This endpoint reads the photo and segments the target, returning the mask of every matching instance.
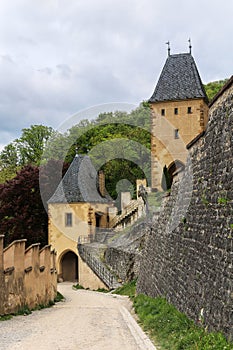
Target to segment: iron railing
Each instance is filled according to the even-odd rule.
[[[87,244],[91,243],[95,241],[95,234],[90,234],[86,235],[79,235],[78,238],[78,244]]]
[[[78,244],[89,244],[95,242],[103,243],[115,235],[115,233],[112,229],[106,228],[96,228],[95,233],[91,233],[87,235],[79,235],[78,238]]]
[[[119,285],[116,280],[115,278],[109,270],[95,257],[86,249],[85,245],[78,243],[78,246],[77,246],[80,257],[82,258],[93,271],[105,284],[109,289],[113,289],[117,286]]]

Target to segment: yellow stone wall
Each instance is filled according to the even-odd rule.
[[[101,288],[108,289],[108,288],[98,277],[89,267],[85,262],[81,261],[81,262],[79,265],[79,284],[83,286],[84,288],[88,288],[94,290],[100,289]]]
[[[168,167],[177,159],[185,164],[187,155],[186,145],[205,129],[208,121],[208,107],[203,99],[189,99],[191,100],[176,101],[158,102],[150,104],[151,108],[151,156],[152,182],[151,187],[154,188],[161,189],[161,185],[162,173],[164,165]],[[175,129],[178,129],[179,138],[175,138]],[[188,107],[191,107],[192,113],[188,114]],[[175,114],[174,108],[178,108],[178,114]],[[162,108],[165,112],[165,115],[161,115]]]
[[[62,266],[61,262],[64,255],[70,251],[76,254],[78,258],[78,272],[79,284],[86,288],[96,289],[101,288],[107,288],[104,284],[82,260],[78,254],[77,245],[80,236],[82,243],[86,238],[88,242],[89,235],[95,233],[95,213],[102,213],[100,224],[101,227],[107,227],[107,217],[109,204],[74,203],[68,204],[57,203],[55,204],[49,204],[49,213],[48,236],[49,244],[54,248],[57,253],[57,262],[58,276],[62,276]],[[72,213],[73,222],[71,227],[67,227],[65,224],[65,213]]]
[[[0,315],[15,313],[27,306],[31,309],[39,305],[48,305],[49,302],[55,299],[57,292],[57,274],[55,262],[55,253],[48,245],[40,249],[40,244],[34,244],[26,249],[25,248],[26,239],[13,241],[10,245],[3,249],[3,244],[4,236],[0,235]]]
[[[100,221],[100,227],[107,227],[107,222],[108,204],[101,204],[79,203],[64,204],[62,203],[57,203],[53,204],[49,204],[49,244],[52,244],[56,250],[57,241],[63,241],[64,237],[67,237],[77,242],[79,236],[87,236],[90,234],[95,232],[96,221],[95,217],[95,213],[101,213],[102,215]],[[72,213],[72,226],[70,227],[65,225],[65,213]],[[62,246],[65,249],[64,243]]]

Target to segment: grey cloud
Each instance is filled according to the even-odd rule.
[[[44,68],[36,70],[39,72],[40,72],[50,75],[52,74],[53,70],[51,68],[47,67]]]
[[[201,0],[192,1],[178,0],[176,2],[152,0],[121,0],[117,2],[106,0],[39,1],[20,0],[15,3],[1,0],[0,27],[0,113],[1,131],[6,132],[4,139],[20,132],[21,128],[41,123],[55,127],[70,115],[81,109],[92,105],[114,101],[129,102],[139,102],[150,97],[167,56],[166,41],[171,40],[172,53],[188,51],[188,37],[192,38],[194,56],[204,82],[220,78],[224,78],[232,74],[233,51],[228,49],[231,41],[233,3],[229,1],[220,4],[215,0],[211,2],[211,6]],[[220,25],[221,18],[225,18]]]
[[[36,41],[31,38],[27,36],[26,36],[21,35],[17,36],[17,41],[19,41],[21,45],[37,46],[37,45]]]
[[[62,77],[67,79],[70,78],[72,70],[71,69],[68,65],[64,64],[60,64],[56,66]]]
[[[1,55],[0,58],[1,56],[1,60],[11,64],[15,63],[14,62],[10,55]]]

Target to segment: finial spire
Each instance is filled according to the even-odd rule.
[[[168,45],[168,56],[170,56],[170,49],[171,51],[170,46],[170,41],[166,42],[166,45]]]
[[[191,40],[190,37],[188,41],[189,43],[189,52],[191,55],[192,49]]]

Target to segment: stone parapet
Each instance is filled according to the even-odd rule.
[[[7,247],[3,250],[3,244],[4,236],[0,236],[0,315],[16,313],[20,310],[26,307],[32,309],[39,305],[46,305],[55,299],[57,291],[57,281],[55,261],[56,252],[51,250],[49,245],[39,250],[39,244],[34,244],[26,249],[25,248],[26,239],[14,241]]]

